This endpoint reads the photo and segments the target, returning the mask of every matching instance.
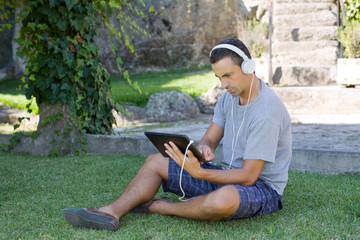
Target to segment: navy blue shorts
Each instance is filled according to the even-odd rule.
[[[240,205],[237,211],[233,215],[226,219],[234,219],[247,218],[261,215],[273,212],[282,209],[281,197],[277,192],[267,185],[265,181],[259,178],[252,186],[234,185],[239,193],[240,201]],[[182,178],[182,187],[187,198],[195,197],[201,195],[207,194],[217,189],[222,187],[222,185],[215,184],[207,181],[194,178],[184,170]],[[164,192],[171,192],[180,196],[183,195],[179,186],[179,182],[181,167],[170,158],[169,161],[169,166],[168,181],[163,183],[162,185]],[[222,170],[222,167],[213,165],[209,163],[205,163],[200,166],[207,169],[217,169]]]

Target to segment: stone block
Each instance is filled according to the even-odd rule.
[[[337,11],[337,7],[336,4],[329,2],[316,2],[314,3],[313,1],[309,2],[305,2],[289,3],[289,1],[285,2],[287,3],[281,3],[277,4],[274,8],[274,15],[283,15],[294,14],[294,15],[307,13],[317,11]]]
[[[276,28],[293,27],[293,28],[300,27],[308,27],[333,26],[337,24],[337,17],[336,13],[333,13],[329,11],[322,11],[318,12],[312,12],[308,13],[298,14],[295,16],[291,14],[274,16],[273,19],[274,23],[273,23],[275,30]]]
[[[336,66],[332,67],[327,67],[325,66],[321,67],[301,66],[282,65],[278,66],[273,66],[273,82],[276,84],[283,84],[292,86],[295,85],[306,85],[310,86],[319,85],[334,85],[336,80]]]
[[[277,4],[282,3],[292,3],[290,4],[297,3],[334,3],[334,0],[276,0],[276,2]]]
[[[329,47],[332,47],[334,51],[335,50],[337,49],[338,43],[337,41],[331,40],[321,40],[317,41],[301,41],[297,42],[289,41],[278,41],[273,43],[272,46],[272,51],[274,55],[286,54],[290,53],[294,54],[295,53],[299,53],[309,51],[314,51]]]
[[[311,51],[295,52],[289,52],[285,54],[284,53],[278,54],[274,53],[273,66],[279,66],[288,65],[297,66],[302,67],[300,66],[319,67],[317,66],[325,67],[323,66],[329,67],[336,66],[337,56],[337,47],[327,47],[325,48],[319,49]]]
[[[360,114],[360,89],[354,88],[347,88],[339,86],[285,86],[283,87],[272,87],[272,89],[283,101],[289,111],[293,114],[311,115],[318,114],[341,114],[348,115],[352,114],[356,115]],[[360,123],[360,118],[358,122]]]
[[[336,40],[337,36],[337,26],[325,26],[319,27],[315,26],[309,27],[310,26],[306,26],[304,27],[283,27],[274,29],[273,38],[274,42],[279,41],[289,41],[293,42],[304,41],[313,41],[332,40]]]

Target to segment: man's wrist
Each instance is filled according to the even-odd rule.
[[[201,168],[197,171],[196,176],[193,176],[196,178],[202,180],[206,180],[207,173],[207,169]]]

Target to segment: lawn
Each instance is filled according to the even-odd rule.
[[[174,70],[163,72],[153,72],[134,74],[130,76],[132,83],[136,83],[142,91],[141,95],[136,91],[132,89],[124,78],[119,76],[112,76],[110,80],[111,84],[112,93],[115,101],[144,107],[150,95],[162,91],[181,91],[189,94],[194,97],[206,92],[212,87],[217,84],[219,84],[219,80],[215,76],[209,67],[204,67],[202,68],[198,68]],[[30,102],[25,98],[25,91],[23,87],[21,87],[23,84],[20,79],[8,79],[0,81],[0,102],[4,103],[19,109],[26,109],[26,105]],[[38,108],[35,99],[31,106],[35,113],[38,113]]]
[[[4,103],[13,107],[20,109],[26,109],[26,105],[31,101],[25,98],[25,90],[22,86],[23,84],[20,79],[6,79],[0,81],[0,103]],[[37,115],[38,111],[38,107],[36,103],[35,98],[32,102],[30,109],[31,108]]]
[[[66,223],[61,214],[62,209],[66,207],[86,207],[106,204],[114,200],[136,172],[144,161],[144,157],[136,156],[103,156],[97,155],[54,158],[24,155],[0,152],[0,239],[357,239],[360,235],[360,175],[329,175],[310,173],[290,172],[289,184],[285,191],[283,199],[284,210],[269,215],[243,220],[210,222],[206,221],[197,221],[175,217],[155,215],[145,215],[127,214],[120,222],[120,227],[117,232],[97,231],[85,229],[77,229]],[[168,196],[176,200],[176,196],[159,191],[158,196]]]
[[[131,81],[137,84],[141,90],[142,95],[139,94],[129,86],[123,78],[119,76],[112,76],[111,81],[112,93],[114,97],[115,101],[141,106],[145,106],[150,95],[158,92],[167,91],[179,91],[187,93],[193,97],[198,96],[207,91],[212,87],[221,83],[219,81],[215,76],[213,72],[208,68],[201,68],[174,70],[156,73],[154,72],[135,74],[131,76]]]
[[[173,70],[162,72],[152,72],[135,74],[130,76],[132,82],[137,84],[143,93],[141,94],[132,89],[124,78],[119,76],[112,76],[110,80],[111,82],[112,93],[115,101],[119,103],[134,105],[145,107],[150,95],[158,92],[167,91],[181,91],[189,94],[193,97],[198,96],[207,91],[215,85],[221,84],[209,67],[204,67],[202,68],[197,68]],[[25,90],[22,86],[23,84],[20,79],[8,79],[0,81],[0,102],[19,109],[26,109],[26,105],[30,102],[25,98]],[[13,127],[8,124],[0,124],[0,133],[10,134],[14,132]],[[38,112],[38,107],[34,98],[31,107],[32,111],[37,114]],[[20,129],[18,131],[32,131],[35,129]]]

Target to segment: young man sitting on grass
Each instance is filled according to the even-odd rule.
[[[160,153],[149,156],[137,174],[128,185],[117,200],[107,206],[86,208],[67,208],[63,210],[63,215],[68,222],[74,226],[95,229],[117,230],[119,225],[119,219],[130,211],[135,212],[155,213],[202,220],[236,219],[253,217],[273,212],[282,208],[281,198],[288,179],[288,170],[292,154],[291,120],[285,107],[281,101],[265,83],[255,75],[255,66],[245,45],[239,39],[225,39],[213,48],[210,54],[210,60],[214,73],[219,79],[223,88],[227,90],[220,98],[215,108],[213,120],[206,132],[197,146],[209,163],[200,163],[190,150],[188,151],[182,175],[182,183],[179,187],[180,174],[184,156],[173,142],[165,144],[169,158],[163,157]],[[152,199],[162,185],[165,192],[171,192],[182,196],[182,189],[189,200],[174,203],[169,199]],[[223,159],[220,165],[212,165],[210,161],[214,159],[214,150],[223,139]]]

